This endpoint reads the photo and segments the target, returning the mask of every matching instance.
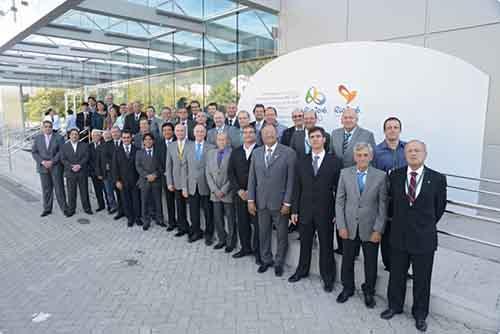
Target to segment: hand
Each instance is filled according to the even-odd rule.
[[[174,192],[175,191],[175,187],[172,185],[168,185],[168,189],[170,192]]]
[[[72,168],[71,168],[73,172],[79,172],[81,167],[79,166],[81,165],[73,165]]]
[[[284,204],[281,207],[280,211],[281,215],[286,216],[290,214],[290,207]]]
[[[339,234],[342,239],[344,239],[344,240],[349,238],[349,234],[347,229],[346,228],[343,228],[339,229]]]
[[[256,207],[255,202],[248,202],[248,211],[252,216],[256,216],[257,211]]]
[[[189,195],[187,191],[186,190],[182,190],[182,195],[184,198],[188,198]]]
[[[104,179],[103,176],[98,176],[96,177],[100,180],[103,180]]]
[[[123,184],[119,181],[117,181],[116,184],[116,188],[120,190],[120,192],[123,188]]]
[[[291,217],[291,222],[293,225],[297,225],[298,223],[298,214],[292,214]]]
[[[379,243],[381,240],[382,235],[381,234],[380,232],[375,231],[373,232],[372,233],[370,239],[371,242],[375,243]]]
[[[147,181],[151,183],[155,181],[156,177],[155,175],[151,174],[146,176]]]
[[[52,161],[48,160],[44,160],[43,162],[42,160],[42,164],[45,168],[50,169],[52,166]]]
[[[224,193],[219,191],[217,192],[215,192],[215,195],[218,197],[216,198],[222,199],[224,197]]]
[[[238,191],[238,195],[243,201],[247,201],[248,197],[247,192],[241,189]]]

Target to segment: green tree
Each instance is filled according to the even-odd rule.
[[[41,121],[45,112],[51,107],[61,116],[65,116],[65,110],[64,97],[65,91],[64,89],[48,88],[42,88],[36,91],[36,95],[28,97],[25,103],[25,107],[26,117],[28,121],[35,122]]]
[[[215,102],[219,104],[224,105],[237,100],[236,92],[233,87],[229,80],[219,84],[212,89],[209,94],[207,100],[211,102]]]

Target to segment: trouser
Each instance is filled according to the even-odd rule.
[[[390,239],[391,225],[391,221],[387,219],[385,227],[384,232],[382,235],[380,246],[381,254],[383,263],[386,269],[390,271],[391,263],[391,250]]]
[[[112,210],[117,208],[117,201],[115,199],[115,193],[114,195],[115,190],[113,182],[111,178],[105,178],[103,181],[107,204],[108,204],[108,210]],[[120,202],[119,198],[118,202]]]
[[[104,184],[102,180],[101,180],[96,176],[91,176],[91,178],[93,185],[95,194],[97,201],[99,210],[100,209],[105,208],[104,195]]]
[[[134,223],[140,216],[140,209],[139,190],[136,185],[130,186],[125,186],[125,184],[120,193],[122,198],[123,208],[124,213],[129,223]]]
[[[67,191],[68,197],[68,212],[73,214],[76,210],[77,188],[79,189],[80,194],[80,198],[82,206],[85,211],[90,211],[91,209],[89,198],[88,185],[88,176],[82,174],[78,174],[66,178]]]
[[[270,210],[266,208],[258,210],[259,239],[261,259],[264,264],[273,264],[272,243],[272,235],[273,223],[276,228],[277,236],[277,249],[275,263],[278,266],[283,266],[288,248],[288,217],[281,214],[279,210]]]
[[[215,229],[218,237],[218,242],[224,244],[228,247],[235,248],[237,240],[236,227],[234,216],[234,207],[233,203],[226,203],[219,201],[215,201],[217,202],[213,202],[213,208]],[[225,224],[226,219],[228,228],[226,233]]]
[[[189,195],[189,207],[190,213],[191,229],[193,234],[201,234],[201,222],[200,213],[203,208],[205,220],[205,238],[210,240],[213,236],[214,231],[213,214],[213,207],[208,195],[200,195],[197,188],[194,195]]]
[[[378,244],[370,241],[361,241],[358,230],[356,234],[356,238],[354,240],[348,239],[344,239],[343,242],[344,247],[343,252],[341,270],[341,278],[344,290],[350,292],[354,292],[355,288],[354,277],[354,271],[355,261],[360,245],[363,251],[364,263],[364,268],[365,282],[362,287],[363,291],[368,294],[374,295],[377,275],[377,270]]]
[[[314,236],[316,231],[318,232],[319,246],[319,261],[320,275],[325,283],[332,283],[335,281],[336,269],[333,245],[334,225],[332,219],[312,217],[311,219],[305,220],[300,216],[298,228],[300,236],[300,252],[299,263],[296,272],[298,275],[303,277],[308,275],[310,270],[312,248]]]
[[[163,223],[162,199],[161,194],[161,182],[157,182],[155,183],[149,183],[142,186],[141,193],[141,206],[142,220],[144,224],[149,224],[153,216],[157,224]]]
[[[179,230],[187,233],[191,233],[191,229],[187,220],[187,209],[186,198],[183,197],[182,192],[181,190],[176,190],[175,193],[175,200],[177,211],[177,218],[178,228]]]
[[[406,294],[407,280],[407,273],[411,262],[414,277],[413,280],[413,298],[412,315],[417,319],[425,319],[429,312],[429,305],[432,271],[434,256],[434,252],[419,254],[411,254],[406,251],[392,248],[391,267],[388,289],[388,299],[390,308],[398,312],[403,310],[404,302]]]
[[[235,201],[236,208],[237,214],[237,223],[238,233],[240,241],[241,246],[241,250],[245,252],[254,252],[257,259],[260,259],[259,238],[258,225],[258,221],[257,217],[249,214],[248,209],[247,202],[243,200],[236,194]],[[253,238],[252,235],[252,225],[253,227]]]
[[[64,187],[64,183],[62,169],[58,167],[53,167],[46,172],[40,174],[41,186],[43,195],[42,198],[43,207],[43,211],[47,212],[51,212],[53,207],[53,197],[55,192],[56,199],[60,208],[63,212],[67,211],[66,195]]]
[[[177,226],[176,214],[175,201],[175,192],[170,191],[168,190],[168,186],[166,186],[166,182],[163,176],[162,180],[163,184],[165,184],[164,190],[166,199],[166,204],[168,220],[168,224],[173,227]]]

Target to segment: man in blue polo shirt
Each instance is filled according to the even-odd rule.
[[[388,175],[395,169],[407,166],[407,162],[405,158],[404,149],[406,143],[400,140],[400,136],[402,129],[402,123],[397,117],[389,117],[384,122],[383,126],[385,137],[384,141],[378,144],[375,149],[375,157],[372,163],[375,168],[385,171]],[[390,222],[392,207],[391,199],[389,197],[387,221],[384,234],[382,235],[381,248],[382,259],[386,270],[390,271],[390,264],[391,248],[389,243],[390,233]]]

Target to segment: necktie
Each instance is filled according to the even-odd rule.
[[[179,160],[183,160],[183,150],[184,146],[183,142],[179,141],[178,144],[178,148],[177,146],[178,152],[178,156]]]
[[[309,154],[311,149],[311,146],[309,142],[307,134],[306,134],[304,138],[305,150],[305,154]]]
[[[130,153],[130,146],[128,145],[124,147],[126,148],[125,149],[127,158],[129,157]]]
[[[231,127],[233,124],[232,125],[233,121],[230,119],[228,119],[228,123]]]
[[[272,154],[272,150],[273,149],[269,148],[268,147],[266,156],[265,158],[266,168],[269,167],[271,160]]]
[[[217,159],[218,166],[220,169],[224,155],[224,150],[219,150],[218,152]]]
[[[407,196],[409,201],[412,206],[416,199],[416,180],[417,172],[411,172],[410,175],[411,175],[409,187],[408,188],[408,192]]]
[[[118,148],[119,146],[119,142],[117,139],[115,142],[115,148]]]
[[[345,151],[346,151],[349,144],[349,141],[352,134],[347,132],[345,133],[344,134],[343,149],[343,153],[345,153]]]
[[[319,165],[319,157],[320,159],[319,155],[314,155],[313,160],[313,164],[314,176],[316,176],[318,172],[320,166]]]
[[[202,143],[197,143],[196,146],[196,160],[201,160],[202,151],[201,144]]]
[[[152,153],[150,149],[148,149],[147,152],[148,157],[152,157]]]
[[[357,180],[359,188],[360,194],[362,194],[364,190],[365,186],[365,182],[364,178],[366,174],[366,172],[357,172]]]

